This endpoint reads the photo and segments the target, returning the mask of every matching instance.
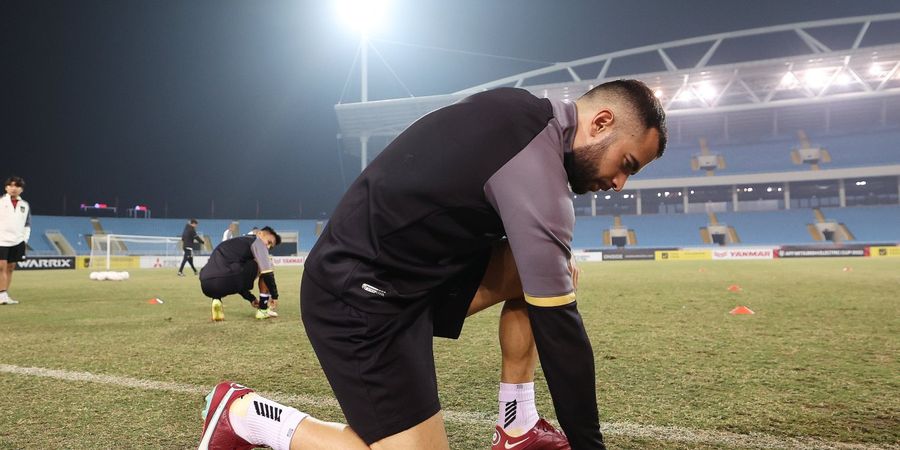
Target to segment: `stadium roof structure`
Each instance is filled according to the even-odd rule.
[[[597,84],[610,80],[624,78],[641,79],[653,88],[666,107],[669,120],[670,143],[694,142],[700,137],[716,140],[784,134],[798,129],[829,131],[833,125],[843,129],[900,123],[900,12],[779,25],[703,36],[597,55],[513,75],[448,94],[335,105],[343,145],[350,153],[361,154],[363,167],[369,158],[367,145],[371,139],[386,143],[422,115],[476,92],[504,86],[520,87],[546,98],[574,99]]]

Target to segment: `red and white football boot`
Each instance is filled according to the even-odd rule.
[[[218,384],[206,397],[206,407],[202,415],[205,420],[203,434],[198,450],[251,450],[259,446],[249,443],[237,435],[232,428],[229,417],[229,407],[237,399],[255,391],[251,389],[235,383],[225,381]]]
[[[523,435],[515,437],[510,437],[500,425],[495,426],[495,430],[492,442],[491,450],[572,450],[564,433],[556,429],[544,419],[539,419],[535,426]]]

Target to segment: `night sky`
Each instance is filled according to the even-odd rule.
[[[24,195],[36,214],[73,214],[81,202],[118,204],[122,210],[139,202],[151,206],[154,217],[253,218],[258,200],[262,217],[272,218],[316,218],[329,213],[359,170],[358,159],[340,151],[334,108],[351,73],[344,102],[359,100],[358,68],[351,72],[359,37],[338,19],[332,1],[216,0],[105,0],[15,1],[0,1],[0,124],[1,178],[17,173],[28,181]],[[542,66],[539,62],[566,61],[608,52],[696,36],[785,23],[900,11],[897,0],[696,0],[658,1],[392,0],[384,28],[372,34],[373,43],[414,96],[442,94]],[[370,100],[406,96],[406,92],[371,52]],[[436,47],[526,59],[522,61],[440,51]]]

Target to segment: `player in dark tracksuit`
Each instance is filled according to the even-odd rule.
[[[236,237],[222,242],[214,250],[207,263],[200,272],[201,291],[213,301],[213,320],[224,320],[221,299],[229,295],[238,294],[255,306],[262,312],[257,318],[277,317],[277,314],[269,310],[269,299],[277,301],[279,296],[274,274],[274,269],[267,250],[281,243],[281,237],[270,227],[265,227],[255,234]],[[251,291],[258,276],[260,280],[260,297],[258,301]]]
[[[242,442],[255,437],[256,443],[284,449],[285,433],[293,446],[327,441],[339,448],[362,448],[376,442],[386,448],[446,447],[437,389],[431,336],[458,338],[464,319],[493,265],[492,248],[508,240],[527,303],[527,316],[558,419],[573,449],[604,449],[596,400],[593,352],[576,305],[570,249],[575,217],[570,193],[623,188],[626,178],[662,154],[665,147],[665,113],[650,89],[632,79],[600,85],[574,103],[538,98],[523,89],[504,88],[477,94],[422,117],[397,137],[350,186],[306,261],[301,286],[301,312],[307,334],[354,434],[328,434],[340,425],[326,424],[252,393],[241,385],[231,385],[234,393],[291,412],[296,429],[274,428],[270,437],[244,434],[207,422],[204,439],[210,442]],[[515,443],[507,441],[504,448],[528,449],[569,448],[564,438],[544,438],[533,431]],[[232,402],[215,396],[224,389],[224,382],[214,390],[215,404]],[[256,420],[251,407],[243,419],[232,416],[231,420]]]
[[[186,224],[181,237],[184,254],[178,273],[179,276],[183,276],[183,268],[187,262],[197,276],[198,272],[194,265],[193,260],[194,244],[204,244],[203,239],[197,234],[196,229],[198,222],[196,219],[190,219],[188,223]]]

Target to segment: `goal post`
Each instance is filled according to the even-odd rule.
[[[146,256],[153,256],[165,258],[181,255],[181,239],[177,237],[110,234],[94,234],[91,239],[91,250],[89,264],[90,269],[103,269],[108,270],[116,268],[125,268],[134,267],[131,262],[137,257]]]

